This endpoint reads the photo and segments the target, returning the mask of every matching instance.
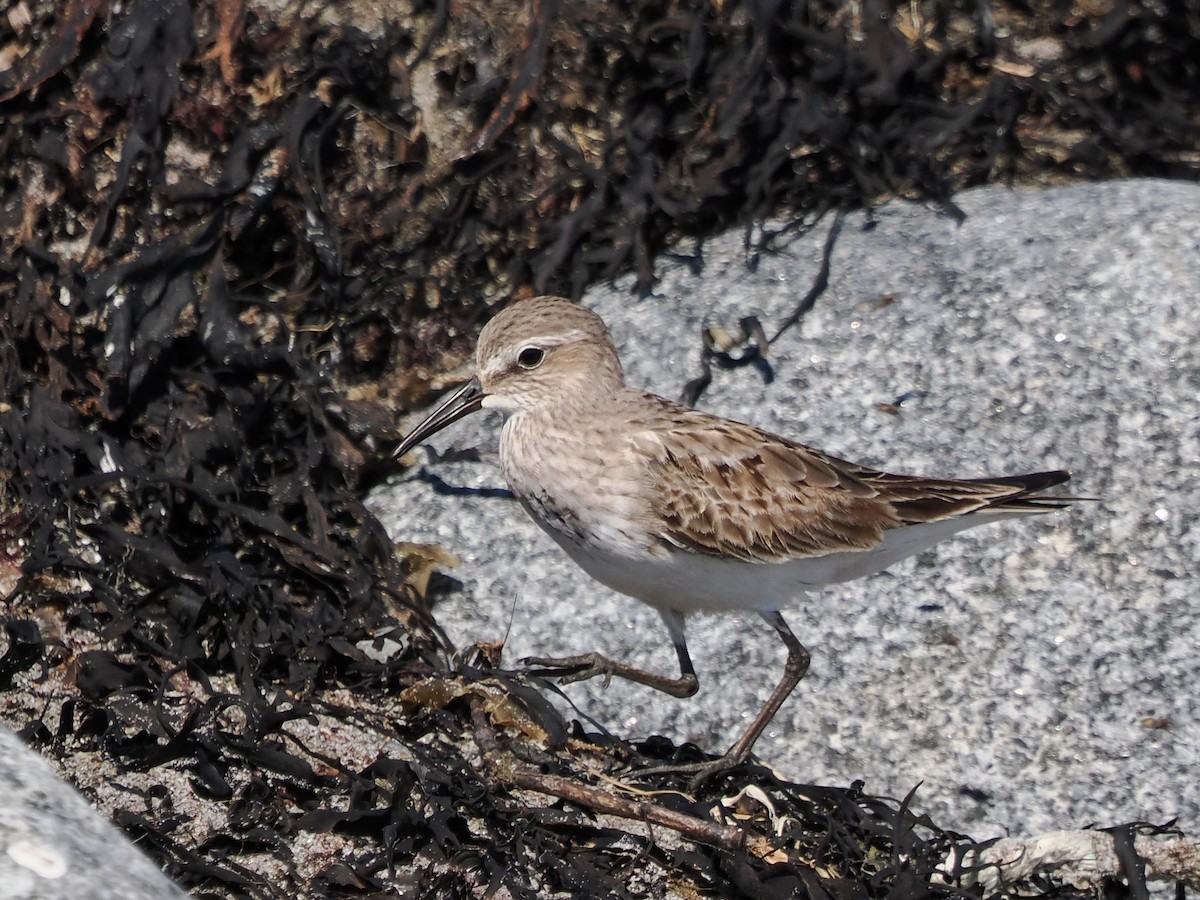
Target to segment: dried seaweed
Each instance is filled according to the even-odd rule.
[[[726,896],[922,897],[956,892],[933,876],[972,842],[863,789],[787,785],[750,766],[692,798],[666,777],[650,801],[628,782],[637,763],[699,753],[652,740],[639,748],[562,722],[537,683],[491,669],[485,654],[452,663],[420,593],[360,496],[379,472],[395,420],[466,347],[488,307],[502,298],[547,291],[576,295],[593,281],[632,270],[642,292],[653,288],[655,257],[676,236],[705,234],[746,224],[748,253],[769,252],[772,231],[748,226],[777,215],[803,230],[828,213],[900,195],[939,204],[952,216],[954,191],[979,182],[1147,175],[1195,178],[1200,17],[1194,5],[1107,0],[1093,16],[1060,2],[779,3],[429,4],[368,22],[376,4],[282,3],[273,16],[239,1],[132,0],[126,4],[24,2],[0,23],[0,52],[11,66],[0,78],[0,478],[4,631],[0,639],[0,709],[6,722],[85,781],[100,805],[187,887],[221,896],[550,895],[660,896],[672,884]],[[1136,856],[1125,841],[1126,877],[1139,892]],[[1041,894],[1070,893],[1046,879]]]

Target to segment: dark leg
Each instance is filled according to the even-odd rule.
[[[544,668],[531,670],[531,674],[558,678],[561,684],[572,683],[603,675],[605,687],[614,676],[650,687],[678,698],[690,697],[698,691],[698,681],[685,641],[683,616],[677,612],[663,609],[660,613],[670,633],[679,660],[680,676],[675,678],[637,668],[596,653],[560,658],[531,657],[522,661],[527,665],[539,666]]]
[[[761,617],[777,631],[787,647],[788,653],[783,677],[747,730],[727,752],[724,758],[730,766],[744,762],[757,739],[776,714],[783,703],[807,672],[810,662],[810,654],[794,635],[779,612],[773,611],[760,613]]]
[[[787,647],[788,653],[783,676],[761,709],[745,732],[722,757],[705,763],[683,766],[664,766],[643,770],[637,775],[646,775],[667,772],[685,772],[694,774],[688,785],[693,792],[710,777],[724,770],[745,762],[754,744],[807,671],[810,663],[810,655],[794,635],[778,611],[760,613],[761,617],[777,631]]]

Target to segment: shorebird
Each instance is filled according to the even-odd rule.
[[[968,480],[895,475],[846,461],[758,428],[690,408],[626,385],[618,354],[605,325],[593,311],[561,298],[541,297],[509,305],[483,328],[476,348],[476,374],[413,429],[394,451],[398,458],[436,432],[481,408],[507,413],[500,441],[500,461],[511,490],[528,513],[588,574],[610,588],[651,605],[662,616],[678,657],[679,677],[646,671],[596,653],[524,661],[565,682],[618,676],[681,698],[697,693],[698,681],[685,640],[685,618],[693,612],[754,611],[781,636],[788,653],[782,678],[746,730],[721,758],[692,768],[698,780],[746,760],[756,740],[809,668],[810,655],[785,622],[780,609],[802,593],[875,573],[966,528],[1062,508],[1075,498],[1035,496],[1042,490],[1069,480],[1065,470]]]

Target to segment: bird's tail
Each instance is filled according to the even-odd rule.
[[[1048,511],[1064,508],[1076,501],[1094,500],[1098,498],[1067,496],[1034,496],[1043,490],[1069,481],[1071,474],[1063,469],[1011,476],[970,479],[973,484],[1016,488],[1013,492],[998,497],[984,508],[997,511],[1026,512]]]

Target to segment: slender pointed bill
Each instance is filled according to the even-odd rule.
[[[404,438],[393,453],[393,458],[399,458],[431,436],[456,421],[480,409],[485,395],[477,377],[473,377],[470,381],[454,392]]]

